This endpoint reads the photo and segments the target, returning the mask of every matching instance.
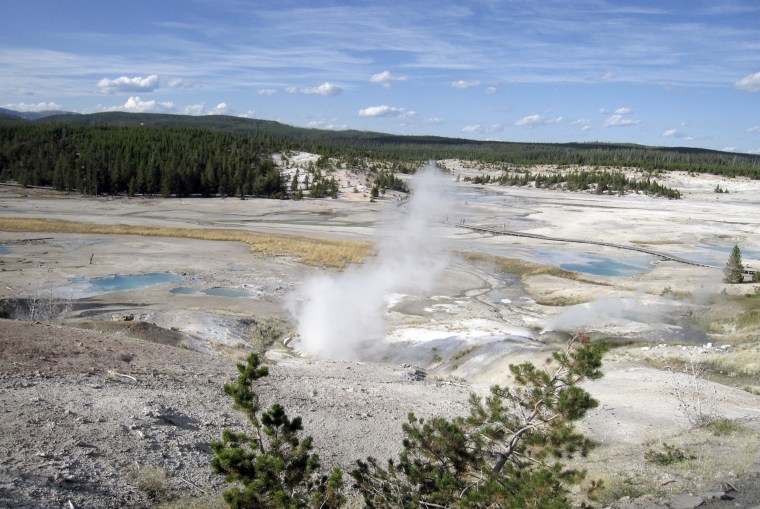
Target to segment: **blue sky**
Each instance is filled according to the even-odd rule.
[[[291,125],[332,129],[354,129],[510,141],[600,141],[700,147],[760,154],[760,0],[682,1],[576,0],[334,1],[161,0],[120,2],[108,0],[4,0],[0,12],[0,107],[22,110],[60,109],[85,113],[110,110],[206,114],[220,113],[281,121]]]

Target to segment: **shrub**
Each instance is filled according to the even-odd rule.
[[[696,457],[687,453],[680,449],[667,443],[662,443],[662,450],[649,449],[645,453],[645,459],[653,463],[664,466],[689,460],[695,459]]]

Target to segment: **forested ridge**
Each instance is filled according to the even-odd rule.
[[[284,195],[284,187],[278,171],[271,158],[272,151],[278,148],[271,141],[255,136],[242,136],[195,128],[112,127],[91,127],[34,123],[27,123],[19,126],[0,126],[0,177],[4,180],[16,179],[21,185],[52,186],[58,190],[76,191],[86,194],[119,194],[204,195],[245,195],[279,197]]]
[[[633,192],[672,199],[681,199],[680,191],[661,185],[649,175],[645,178],[630,178],[620,171],[595,171],[578,170],[565,173],[561,172],[551,173],[513,172],[503,172],[500,176],[494,177],[487,173],[473,178],[464,177],[477,184],[487,184],[493,182],[503,185],[518,186],[526,186],[531,184],[538,188],[563,189],[571,191],[584,191],[593,189],[596,194],[617,194],[622,195],[628,192]]]
[[[3,115],[0,124],[0,180],[15,180],[24,185],[42,185],[89,194],[226,195],[284,197],[287,190],[269,156],[278,151],[301,150],[339,158],[349,168],[359,167],[363,159],[409,162],[449,159],[462,159],[500,165],[505,172],[540,165],[579,165],[603,169],[627,167],[651,171],[683,170],[689,172],[760,178],[760,156],[690,148],[650,147],[632,144],[590,143],[533,143],[491,142],[430,136],[405,136],[363,131],[338,131],[298,128],[272,121],[226,116],[194,116],[109,112],[86,115],[55,115],[35,120],[16,119]]]

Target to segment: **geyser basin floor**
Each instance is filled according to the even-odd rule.
[[[91,297],[108,293],[136,291],[158,285],[180,281],[182,277],[175,274],[165,273],[150,273],[146,274],[118,275],[94,278],[72,278],[72,284],[68,286],[59,288],[54,291],[57,296],[78,299]]]
[[[250,293],[244,290],[239,289],[218,287],[202,289],[198,289],[189,287],[178,287],[170,289],[170,293],[178,295],[201,295],[234,298],[249,298],[253,296]]]

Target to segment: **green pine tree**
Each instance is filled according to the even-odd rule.
[[[723,269],[724,279],[723,279],[725,283],[733,284],[742,283],[744,278],[744,266],[742,262],[742,256],[738,244],[735,244]]]
[[[602,357],[607,347],[603,344],[591,344],[585,334],[578,334],[566,351],[555,353],[542,370],[529,363],[510,367],[518,387],[493,386],[489,397],[484,400],[474,395],[470,399],[470,416],[453,419],[435,418],[425,421],[410,414],[404,432],[403,450],[397,461],[390,460],[385,468],[372,458],[359,462],[352,474],[368,508],[400,508],[441,507],[445,508],[528,507],[562,509],[571,508],[568,487],[583,480],[586,472],[566,467],[561,460],[577,454],[585,455],[593,446],[592,442],[575,430],[573,424],[598,404],[579,384],[586,380],[600,378]],[[602,482],[593,482],[592,488],[599,489]]]
[[[233,509],[259,508],[264,509],[339,508],[344,502],[341,470],[335,468],[329,476],[319,474],[320,465],[318,456],[312,453],[312,437],[300,438],[302,428],[301,417],[289,419],[281,405],[275,403],[266,411],[261,411],[258,394],[253,390],[253,382],[268,375],[268,367],[260,365],[257,354],[251,353],[246,364],[237,364],[240,374],[236,383],[225,384],[224,392],[233,399],[234,407],[245,414],[253,428],[253,434],[237,433],[227,429],[223,430],[222,441],[216,441],[211,444],[213,455],[211,466],[213,472],[224,476],[226,482],[237,484],[223,493],[225,501]]]

